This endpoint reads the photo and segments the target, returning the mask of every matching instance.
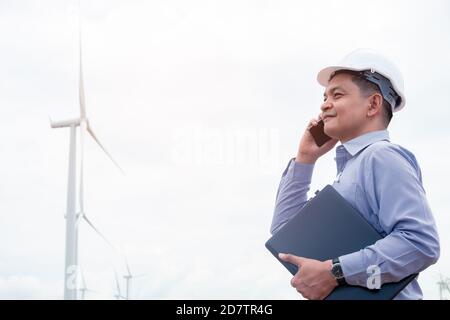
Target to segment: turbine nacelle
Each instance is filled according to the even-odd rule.
[[[80,126],[81,122],[81,118],[69,119],[68,120],[54,121],[50,118],[50,122],[51,128],[62,128],[76,126],[74,127]],[[87,122],[87,119],[85,119],[83,120]]]

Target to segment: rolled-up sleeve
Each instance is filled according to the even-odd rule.
[[[314,167],[314,164],[309,164],[299,163],[292,159],[289,162],[287,167],[283,173],[277,193],[274,213],[270,231],[273,234],[296,214],[307,202],[307,193],[309,190]]]
[[[374,151],[367,159],[363,166],[364,174],[362,180],[363,190],[373,214],[377,215],[380,226],[388,235],[374,244],[356,252],[341,256],[340,260],[346,281],[351,285],[357,285],[367,287],[368,274],[368,268],[372,266],[379,266],[381,284],[391,282],[397,282],[411,274],[420,272],[437,261],[440,254],[439,238],[435,222],[422,185],[420,169],[414,158],[402,153],[394,147],[389,146]]]

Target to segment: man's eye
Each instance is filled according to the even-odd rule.
[[[337,93],[333,95],[335,96],[333,97],[338,98],[342,96],[342,94],[341,93]]]

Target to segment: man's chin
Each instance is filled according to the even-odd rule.
[[[325,125],[324,128],[324,133],[330,137],[334,139],[338,139],[338,136],[336,130],[331,126],[329,126]]]

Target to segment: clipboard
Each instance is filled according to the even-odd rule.
[[[299,256],[324,261],[360,250],[383,238],[346,199],[341,196],[331,185],[327,185],[314,198],[310,199],[304,207],[272,236],[265,244],[266,248],[285,266],[293,276],[298,272],[298,266],[283,261],[278,258],[278,253],[289,253]],[[336,287],[325,300],[391,300],[412,281],[419,274],[412,274],[399,282],[383,284],[380,289],[369,289],[364,287],[347,285]]]

